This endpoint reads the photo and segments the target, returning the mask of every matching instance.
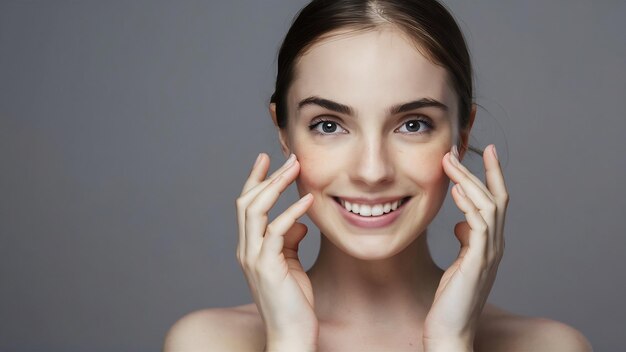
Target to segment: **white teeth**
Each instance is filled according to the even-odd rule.
[[[390,202],[382,204],[371,205],[351,203],[340,198],[341,205],[347,210],[353,213],[358,214],[365,217],[374,216],[379,216],[388,213],[397,209],[399,205],[401,205],[401,201]]]
[[[372,214],[371,209],[372,211],[371,206],[367,205],[360,205],[359,208],[359,214],[362,216],[371,216]]]

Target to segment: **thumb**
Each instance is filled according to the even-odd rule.
[[[469,245],[469,237],[471,229],[467,221],[463,221],[456,224],[454,230],[455,235],[460,242],[461,244],[461,248],[468,247]]]
[[[284,248],[292,250],[297,252],[299,244],[304,237],[308,231],[307,226],[299,222],[295,222],[287,232],[284,236]]]

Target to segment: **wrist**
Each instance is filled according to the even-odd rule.
[[[473,344],[471,341],[462,339],[447,339],[441,340],[424,342],[424,351],[427,352],[473,352]]]
[[[308,352],[317,351],[318,335],[317,331],[314,333],[306,333],[304,334],[292,332],[288,333],[284,332],[280,334],[270,333],[266,336],[266,345],[264,351],[278,352],[289,351],[287,352],[298,351]]]
[[[268,341],[264,349],[264,352],[290,352],[294,351],[313,352],[317,351],[317,346],[312,344],[304,343],[301,341],[295,341],[291,340],[289,341]]]

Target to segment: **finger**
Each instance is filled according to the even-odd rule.
[[[308,227],[304,224],[299,222],[295,222],[290,229],[288,229],[284,236],[284,245],[283,252],[288,259],[290,253],[292,258],[297,257],[297,252],[301,241],[304,237],[308,230]]]
[[[289,168],[275,178],[263,189],[262,189],[246,209],[245,212],[245,230],[246,252],[246,256],[257,255],[265,234],[268,221],[268,212],[275,204],[281,194],[287,187],[291,183],[295,180],[299,172],[299,163],[295,162]]]
[[[248,180],[244,186],[244,188],[242,191],[242,196],[248,193],[257,186],[262,183],[267,183],[271,182],[274,178],[281,174],[287,168],[288,168],[295,159],[295,154],[290,154],[289,158],[284,162],[282,166],[275,171],[265,180],[269,165],[269,156],[267,164],[265,161],[265,155],[262,156],[262,160],[255,166],[262,171],[253,175],[257,176]]]
[[[488,248],[486,251],[487,259],[491,259],[498,253],[504,252],[500,248],[502,245],[501,232],[498,232],[498,219],[501,215],[498,212],[498,208],[489,191],[487,191],[487,195],[483,190],[485,185],[480,184],[483,188],[477,187],[476,182],[468,176],[469,170],[466,173],[461,171],[459,163],[454,162],[456,160],[449,152],[444,161],[444,168],[452,179],[456,179],[461,186],[461,189],[464,190],[467,197],[477,207],[480,214],[481,220],[487,224],[486,235],[487,233],[487,244]]]
[[[478,179],[468,171],[464,171],[460,168],[463,167],[460,163],[456,163],[454,158],[449,152],[444,158],[444,170],[454,183],[461,184],[466,194],[479,209],[487,211],[493,210],[495,206],[494,200],[488,190],[485,192],[484,186],[480,180],[476,180]],[[484,214],[487,216],[490,214],[486,213]]]
[[[498,203],[499,206],[506,207],[508,200],[508,194],[504,179],[504,178],[500,163],[495,154],[495,145],[492,144],[488,146],[483,154],[487,187]]]
[[[296,222],[302,215],[304,215],[312,204],[313,196],[309,193],[308,193],[282,213],[267,226],[267,230],[265,236],[272,235],[284,235]],[[295,249],[296,243],[290,243],[289,249]]]
[[[468,235],[458,234],[457,235],[463,246],[463,241],[464,239],[469,246],[468,255],[472,256],[475,259],[487,259],[490,253],[488,225],[483,218],[475,204],[467,196],[465,189],[457,184],[453,188],[453,199],[459,208],[464,214],[470,229]]]
[[[450,161],[462,172],[464,173],[471,179],[487,194],[491,197],[491,195],[488,189],[479,178],[475,175],[464,165],[460,162],[458,157],[458,151],[457,154],[449,153],[448,153],[450,157]],[[452,158],[455,154],[456,158]],[[455,146],[453,146],[453,149],[456,149]],[[454,162],[456,159],[456,163]]]
[[[246,192],[241,198],[247,199],[249,203],[257,196],[259,192],[263,190],[267,185],[273,181],[293,165],[293,163],[297,162],[297,158],[292,154],[285,162],[281,167],[274,172],[266,179],[262,182],[258,183]]]
[[[501,256],[504,249],[504,234],[505,216],[509,201],[509,195],[505,183],[502,169],[499,161],[496,155],[495,146],[492,144],[486,148],[486,151],[483,155],[487,186],[492,194],[493,194],[498,208],[498,212],[496,222],[495,240],[497,249]]]
[[[273,180],[279,175],[291,166],[295,159],[295,155],[291,154],[283,166],[274,172],[267,180],[263,181],[267,172],[269,165],[269,160],[264,153],[261,153],[252,169],[251,174],[244,186],[242,193],[237,200],[237,218],[239,229],[239,243],[237,251],[238,255],[243,256],[247,251],[246,247],[245,228],[246,219],[245,214],[246,209],[259,192],[260,192]],[[267,163],[265,159],[268,159]]]
[[[454,230],[455,235],[459,241],[461,245],[459,256],[463,255],[469,248],[469,237],[471,229],[467,221],[463,221],[456,224]]]
[[[471,229],[467,221],[463,221],[456,224],[453,231],[456,237],[459,241],[461,243],[459,251],[457,257],[463,259],[470,248],[469,242],[469,238],[471,233]]]
[[[268,170],[269,164],[265,159],[269,159],[265,153],[260,153],[257,158],[251,170],[248,178],[245,183],[240,196],[245,194],[248,190],[264,180]]]
[[[237,257],[240,261],[245,251],[245,216],[244,211],[248,204],[248,202],[243,196],[248,190],[263,180],[270,164],[265,162],[266,157],[266,153],[260,153],[257,158],[243,187],[241,194],[236,200],[237,212],[238,234]]]
[[[307,228],[302,223],[301,226],[295,226],[298,219],[305,214],[313,202],[313,197],[309,192],[286,210],[267,226],[267,230],[260,250],[259,261],[263,257],[275,257],[285,249],[297,252],[298,245],[306,233]],[[286,239],[285,235],[291,230],[290,239]]]

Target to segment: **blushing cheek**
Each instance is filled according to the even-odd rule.
[[[323,167],[328,164],[327,159],[323,153],[305,152],[296,152],[300,166],[300,173],[296,181],[299,192],[301,196],[309,192],[315,194],[323,189],[328,183],[327,179],[332,178],[328,176],[328,171]]]
[[[442,159],[445,153],[441,154],[436,152],[432,152],[428,153],[416,153],[413,155],[419,155],[419,157],[412,160],[409,171],[406,172],[410,175],[413,175],[413,179],[420,185],[426,188],[423,192],[435,192],[439,195],[442,191],[444,196],[449,183],[449,179],[443,168],[442,163]]]
[[[443,168],[442,161],[444,153],[440,155],[435,154],[429,162],[433,167],[431,175],[431,179],[429,181],[438,191],[440,196],[444,198],[446,194],[450,180],[448,176],[445,172]]]

